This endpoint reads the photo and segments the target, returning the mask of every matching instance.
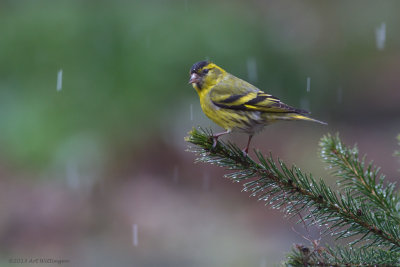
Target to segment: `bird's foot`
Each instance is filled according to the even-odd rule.
[[[246,148],[242,150],[243,156],[246,157],[248,156],[248,148]]]
[[[244,158],[245,157],[249,156],[248,155],[248,152],[251,140],[253,136],[253,134],[250,134],[249,137],[247,144],[247,146],[242,150]]]
[[[214,152],[215,152],[216,147],[218,143],[218,138],[223,135],[227,134],[231,132],[231,130],[227,130],[227,131],[215,134],[210,137],[213,139],[213,145],[211,150],[209,151]]]
[[[213,136],[213,144],[212,148],[215,149],[217,145],[218,139],[218,137]]]
[[[218,136],[211,136],[213,143],[212,148],[211,146],[210,152],[215,153],[217,144],[218,142]]]

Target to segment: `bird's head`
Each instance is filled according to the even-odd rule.
[[[202,91],[206,89],[210,89],[214,85],[219,82],[219,81],[223,76],[226,72],[215,64],[211,62],[207,61],[201,61],[196,63],[191,67],[190,72],[190,78],[189,83],[191,83],[196,90],[198,92]]]

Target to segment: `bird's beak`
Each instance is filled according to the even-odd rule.
[[[199,83],[200,81],[200,76],[196,73],[192,73],[190,78],[189,83]]]

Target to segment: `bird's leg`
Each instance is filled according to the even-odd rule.
[[[213,140],[213,146],[212,148],[214,149],[216,147],[218,140],[219,137],[226,134],[230,133],[231,131],[229,128],[227,131],[215,134],[212,136]]]
[[[249,147],[250,145],[251,140],[253,136],[253,134],[250,134],[248,140],[247,146],[246,147],[243,151],[244,156],[247,156]]]

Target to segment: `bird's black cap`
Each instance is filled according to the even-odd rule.
[[[190,73],[192,74],[193,73],[197,73],[199,69],[200,69],[209,64],[209,61],[200,61],[196,63],[191,67]]]

